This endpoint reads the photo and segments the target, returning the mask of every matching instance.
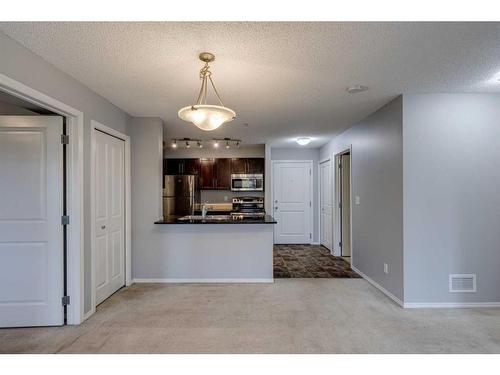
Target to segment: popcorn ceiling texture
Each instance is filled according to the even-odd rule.
[[[308,147],[317,148],[324,144],[333,136],[363,118],[401,93],[432,92],[499,92],[500,86],[491,84],[491,77],[498,73],[500,28],[494,23],[343,23],[336,22],[308,23],[145,22],[105,23],[76,22],[71,23],[16,23],[2,22],[0,28],[5,33],[133,116],[160,116],[165,122],[165,137],[209,137],[206,133],[177,118],[178,109],[195,101],[199,88],[198,72],[202,65],[196,56],[204,50],[216,53],[216,60],[212,65],[213,77],[226,105],[237,112],[237,119],[209,135],[242,138],[246,144],[268,143],[277,147],[297,147],[293,138],[305,135],[316,138]],[[368,91],[354,95],[347,94],[345,88],[355,83],[371,87]]]

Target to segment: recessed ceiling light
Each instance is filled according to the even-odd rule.
[[[355,85],[348,87],[346,90],[348,93],[353,94],[365,91],[369,89],[367,86],[359,85]]]
[[[296,141],[299,145],[304,146],[310,143],[311,142],[311,138],[307,137],[299,137],[301,138],[297,138]]]

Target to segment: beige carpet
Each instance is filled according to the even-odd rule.
[[[257,285],[185,285],[137,284],[118,292],[98,307],[97,312],[81,326],[75,327],[0,329],[0,352],[7,353],[273,353],[500,353],[500,309],[453,309],[403,310],[362,279],[278,279],[275,284]]]

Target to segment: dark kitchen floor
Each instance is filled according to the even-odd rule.
[[[340,257],[332,256],[329,250],[322,246],[316,245],[274,245],[273,264],[274,262],[274,278],[361,278],[358,274],[351,269],[349,263]]]

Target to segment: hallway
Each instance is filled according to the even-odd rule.
[[[273,254],[274,278],[361,278],[358,274],[350,268],[349,263],[342,258],[331,255],[328,249],[319,245],[275,245]]]

